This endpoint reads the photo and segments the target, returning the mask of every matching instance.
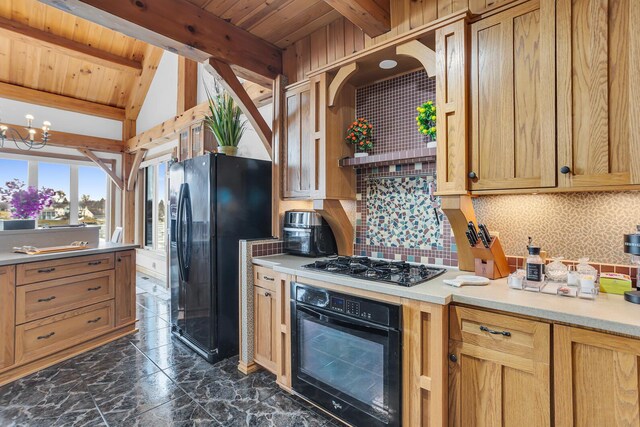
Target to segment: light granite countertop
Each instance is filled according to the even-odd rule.
[[[427,302],[439,304],[458,303],[540,318],[546,320],[582,326],[636,337],[640,337],[640,305],[625,302],[623,296],[602,293],[594,300],[564,297],[512,289],[508,288],[506,279],[495,280],[486,286],[466,286],[455,288],[443,283],[443,279],[450,279],[464,273],[456,269],[450,269],[444,274],[428,282],[411,287],[404,287],[370,281],[329,273],[315,272],[301,267],[312,262],[316,259],[284,255],[275,255],[253,258],[254,264],[272,268],[278,272],[297,276],[299,282],[304,282],[304,278],[319,280],[349,288],[362,289]]]
[[[18,264],[56,259],[74,257],[126,250],[138,248],[139,246],[135,244],[126,244],[106,242],[102,242],[95,247],[82,250],[73,251],[38,255],[29,255],[10,252],[0,252],[0,266]]]

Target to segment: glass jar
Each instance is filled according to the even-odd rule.
[[[563,257],[555,257],[551,263],[546,266],[546,276],[548,280],[554,282],[563,283],[567,282],[568,270],[567,266],[562,263]]]
[[[580,258],[576,269],[579,279],[579,296],[583,298],[595,298],[599,291],[598,280],[598,271],[592,266],[588,264],[588,258]]]

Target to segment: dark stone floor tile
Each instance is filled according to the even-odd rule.
[[[279,391],[271,375],[260,372],[240,378],[231,373],[226,373],[219,369],[214,369],[197,382],[187,383],[181,383],[182,388],[220,422],[227,423],[240,418],[244,418],[247,410],[258,403],[267,399]]]
[[[326,417],[311,410],[299,404],[290,398],[283,392],[279,392],[269,398],[247,409],[245,418],[238,418],[229,421],[225,426],[276,427],[285,426],[292,427],[316,427],[325,426],[330,420]]]
[[[202,360],[201,356],[200,356],[191,349],[177,340],[172,340],[170,344],[152,349],[144,352],[148,357],[162,369],[178,364],[192,363],[197,360]]]
[[[170,324],[165,320],[157,316],[144,316],[137,315],[136,328],[143,332],[152,331],[165,328],[170,327]]]
[[[90,385],[89,389],[98,407],[108,420],[108,414],[112,412],[127,412],[136,415],[174,399],[184,395],[184,391],[161,371],[139,378],[124,378],[115,383]]]
[[[220,424],[200,406],[189,397],[185,395],[154,408],[136,416],[133,416],[127,412],[113,413],[106,415],[110,426],[122,427],[127,426],[152,427],[176,427],[199,426],[220,426]]]
[[[133,343],[136,347],[142,351],[145,351],[166,345],[172,342],[171,328],[167,327],[150,331],[140,331],[128,337],[131,343]]]
[[[0,407],[16,404],[27,406],[34,406],[39,404],[45,399],[47,395],[65,393],[77,388],[81,383],[81,377],[79,373],[76,369],[65,364],[58,364],[35,373],[6,385],[0,388]]]
[[[65,413],[54,421],[53,427],[88,427],[107,426],[103,418],[97,408],[96,408],[85,411]]]
[[[133,355],[120,359],[105,358],[99,360],[94,363],[85,363],[81,372],[84,382],[89,386],[101,384],[114,384],[123,381],[130,381],[142,378],[151,374],[161,371],[156,365],[141,352],[137,351]]]

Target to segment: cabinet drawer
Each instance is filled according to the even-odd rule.
[[[276,293],[277,288],[277,284],[280,275],[271,269],[263,267],[258,266],[254,266],[255,285],[269,290]]]
[[[109,332],[113,327],[114,323],[113,318],[114,308],[113,301],[108,301],[21,325],[16,326],[16,349],[15,360],[17,364],[40,358],[86,341],[101,334]]]
[[[16,323],[21,324],[46,317],[114,298],[115,271],[109,270],[100,272],[92,273],[44,282],[31,284],[18,287],[16,291]]]
[[[18,265],[17,270],[17,286],[22,285],[83,274],[113,269],[114,267],[114,253],[103,254],[83,256],[46,261],[36,262]]]
[[[529,320],[516,317],[463,307],[455,306],[450,309],[450,338],[455,341],[488,349],[494,352],[516,356],[544,363],[549,363],[550,357],[550,324]]]

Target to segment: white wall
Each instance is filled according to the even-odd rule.
[[[136,126],[136,132],[139,133],[145,131],[166,120],[176,115],[177,111],[177,93],[178,71],[178,55],[165,51],[158,66],[157,70],[137,119]]]
[[[52,108],[35,105],[23,102],[0,98],[0,123],[10,123],[16,125],[26,125],[25,114],[31,114],[35,117],[34,126],[39,128],[46,119],[52,123],[51,131],[53,133],[59,131],[106,138],[118,139],[122,139],[122,125],[119,121],[97,117],[89,115]],[[14,148],[9,144],[8,148]]]

